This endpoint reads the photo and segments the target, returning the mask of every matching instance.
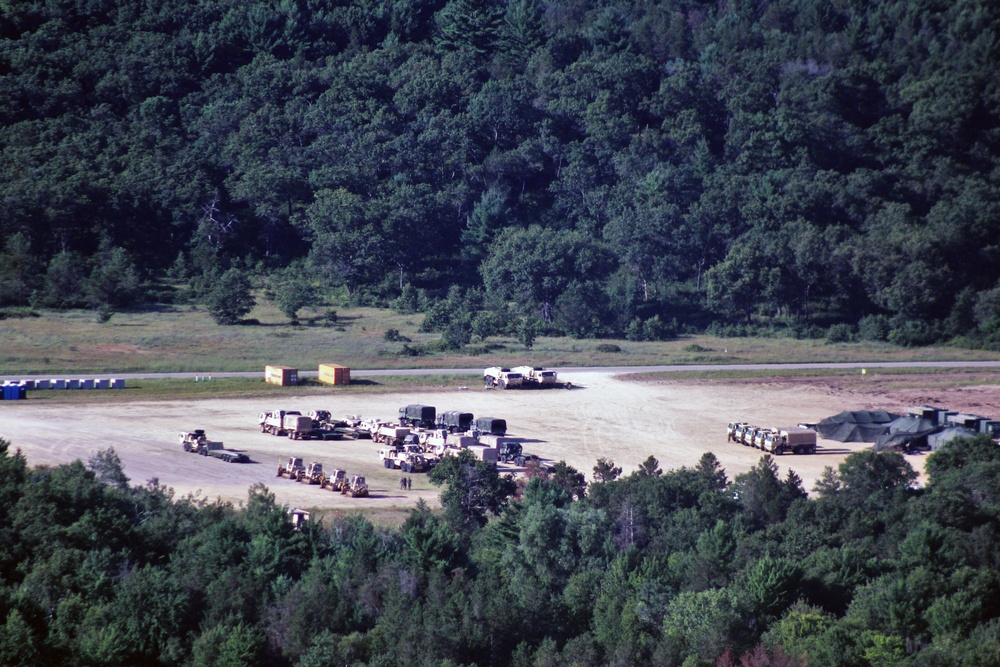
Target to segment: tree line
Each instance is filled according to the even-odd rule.
[[[984,0],[668,1],[421,0],[412,2],[166,0],[153,6],[110,0],[82,3],[44,0],[0,6],[0,306],[124,308],[140,300],[200,299],[228,270],[249,273],[256,281],[316,289],[308,297],[369,304],[418,303],[425,311],[457,289],[471,306],[449,323],[461,341],[473,328],[492,333],[510,314],[536,328],[578,336],[665,338],[690,329],[737,335],[770,327],[839,340],[862,338],[915,345],[962,336],[969,345],[1000,346],[998,135],[1000,94],[995,84],[1000,8]],[[161,284],[185,285],[179,295]]]
[[[731,480],[711,453],[693,467],[664,472],[652,456],[627,475],[612,460],[597,460],[591,482],[564,462],[517,479],[471,457],[449,458],[430,475],[442,489],[440,511],[419,503],[398,528],[379,526],[355,511],[293,529],[287,510],[262,483],[252,487],[241,506],[189,496],[180,499],[156,480],[132,486],[112,449],[67,465],[28,467],[22,454],[0,439],[0,663],[7,665],[262,665],[306,667],[345,665],[514,665],[518,667],[632,665],[747,667],[931,665],[991,666],[1000,662],[1000,448],[986,436],[954,441],[928,457],[926,487],[914,487],[915,473],[901,454],[864,451],[825,471],[810,499],[793,471],[781,479],[770,456]]]

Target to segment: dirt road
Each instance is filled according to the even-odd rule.
[[[785,381],[676,381],[636,382],[603,373],[562,374],[578,388],[571,391],[485,391],[477,386],[466,391],[417,391],[365,396],[333,395],[323,398],[293,398],[276,405],[257,399],[143,402],[55,406],[30,402],[6,402],[0,406],[0,436],[25,452],[31,465],[65,463],[114,446],[133,484],[154,478],[174,488],[179,496],[190,494],[239,502],[246,499],[248,487],[257,482],[266,483],[281,503],[305,508],[410,507],[420,498],[436,505],[438,490],[421,474],[413,474],[413,490],[399,491],[400,473],[383,469],[371,440],[295,441],[259,433],[256,415],[263,410],[329,410],[336,416],[351,414],[394,419],[401,404],[418,403],[507,419],[511,435],[523,440],[525,451],[553,461],[564,460],[589,475],[597,457],[611,458],[628,473],[652,453],[664,469],[693,466],[705,451],[715,452],[730,478],[753,467],[762,455],[758,450],[726,443],[725,426],[732,418],[772,426],[817,420],[845,409],[884,408],[894,410],[929,402],[994,416],[1000,403],[1000,388],[968,386],[928,391],[891,391],[814,379]],[[279,461],[293,454],[367,476],[373,495],[367,500],[349,498],[274,476]],[[777,457],[782,476],[792,467],[810,490],[826,465],[836,467],[849,453],[870,447],[862,443],[844,444],[821,440],[817,455]],[[178,432],[203,427],[211,439],[224,441],[227,447],[245,451],[255,463],[239,465],[185,453],[178,443]],[[915,469],[922,470],[924,455],[908,457]]]

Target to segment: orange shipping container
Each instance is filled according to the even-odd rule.
[[[297,385],[298,381],[298,369],[281,366],[271,366],[269,365],[265,367],[265,380],[266,382],[282,386],[288,386]]]
[[[331,385],[350,384],[350,368],[337,364],[320,364],[318,368],[319,372],[319,381]]]

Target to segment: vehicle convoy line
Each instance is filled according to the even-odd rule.
[[[990,369],[1000,369],[1000,360],[992,361],[932,361],[888,362],[814,362],[792,363],[661,365],[639,366],[563,367],[552,367],[548,369],[562,373],[591,373],[614,374],[700,372],[827,370],[891,368],[896,369],[936,368],[971,369],[977,368]],[[111,373],[23,375],[1,375],[0,381],[30,379],[45,379],[53,377],[76,379],[92,378],[96,375],[106,375],[125,380],[148,379],[187,379],[197,376],[209,376],[215,378],[263,377],[263,371],[237,372],[216,372],[204,371],[199,373],[189,372],[149,373]],[[419,376],[434,375],[469,375],[482,376],[483,368],[423,368],[419,369],[351,369],[351,377]],[[318,371],[299,370],[299,377],[318,377]]]

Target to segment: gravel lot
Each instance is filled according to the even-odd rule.
[[[174,488],[178,496],[192,494],[213,500],[244,501],[251,484],[264,481],[284,505],[311,508],[410,507],[420,498],[436,505],[438,489],[428,482],[425,474],[414,474],[412,491],[398,490],[400,473],[384,469],[376,454],[378,448],[371,440],[295,441],[259,433],[256,416],[263,410],[329,410],[336,416],[355,414],[393,420],[400,406],[410,403],[434,404],[439,411],[454,409],[507,419],[510,435],[522,439],[525,451],[552,461],[564,460],[589,475],[597,457],[611,458],[628,473],[652,453],[664,469],[693,466],[705,451],[715,452],[730,478],[754,466],[762,454],[758,450],[727,443],[724,428],[733,419],[774,426],[813,422],[845,409],[883,408],[898,411],[909,405],[931,403],[993,416],[1000,405],[1000,388],[993,386],[962,386],[931,390],[884,390],[874,382],[864,385],[855,380],[673,381],[638,382],[604,373],[562,374],[577,387],[572,390],[520,391],[483,391],[478,385],[463,391],[420,391],[358,396],[334,395],[267,404],[259,399],[140,402],[124,402],[119,405],[52,405],[29,401],[0,404],[0,435],[26,454],[30,465],[57,464],[87,458],[106,447],[115,447],[133,484],[155,479]],[[279,461],[293,454],[367,476],[372,492],[370,499],[353,499],[274,476]],[[863,443],[846,444],[821,440],[817,455],[777,457],[782,476],[792,467],[810,490],[825,466],[836,466],[849,454],[869,447]],[[211,440],[223,440],[228,448],[245,451],[254,463],[239,465],[185,453],[178,443],[178,432],[204,427]],[[908,457],[915,469],[922,470],[924,455]]]

